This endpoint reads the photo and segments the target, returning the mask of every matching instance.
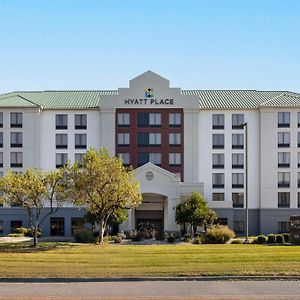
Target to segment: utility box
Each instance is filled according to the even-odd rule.
[[[300,245],[300,215],[296,216],[292,216],[291,215],[289,224],[290,230],[290,242],[293,244]]]

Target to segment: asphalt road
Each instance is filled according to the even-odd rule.
[[[171,299],[175,300],[209,299],[214,300],[227,299],[231,300],[256,299],[272,300],[283,299],[300,299],[300,281],[277,281],[272,281],[173,281],[153,281],[131,282],[84,282],[62,283],[0,283],[0,299],[10,300],[11,299],[21,300],[26,299],[61,300],[72,299],[76,300],[81,299],[98,299],[109,300],[113,299],[122,300],[128,300],[141,299],[145,300],[156,299]]]

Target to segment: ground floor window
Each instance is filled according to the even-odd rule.
[[[4,230],[3,222],[4,221],[0,220],[0,234],[3,234]]]
[[[289,231],[289,221],[279,221],[278,224],[278,233],[288,233]]]
[[[213,200],[214,201],[224,201],[225,199],[225,194],[223,193],[213,193],[213,198],[212,196]]]
[[[62,217],[53,217],[51,218],[50,219],[50,235],[53,236],[64,236],[64,218]]]
[[[75,217],[71,219],[71,232],[73,236],[74,232],[74,231],[82,229],[85,227],[85,219],[80,217]]]
[[[234,230],[236,234],[244,234],[244,221],[234,221]]]
[[[228,219],[226,218],[218,218],[217,223],[221,225],[227,225],[228,223]]]
[[[23,222],[20,220],[12,220],[11,223],[11,232],[15,232],[13,231],[17,228],[23,227]]]

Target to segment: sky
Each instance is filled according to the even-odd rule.
[[[128,81],[147,70],[151,70],[170,80],[171,86],[186,89],[243,89],[300,91],[300,0],[17,0],[0,0],[0,93],[27,90],[86,90],[115,89],[128,86]]]

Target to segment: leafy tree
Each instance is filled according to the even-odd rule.
[[[35,169],[27,169],[24,174],[10,172],[5,176],[0,179],[0,189],[2,202],[21,207],[25,209],[27,213],[30,227],[33,233],[34,240],[33,241],[33,246],[38,246],[38,235],[40,226],[48,216],[56,212],[61,207],[62,203],[61,197],[62,193],[62,188],[63,170],[57,170],[49,172],[45,172]],[[44,211],[47,206],[48,210]]]
[[[201,194],[193,192],[188,200],[176,206],[176,215],[175,219],[178,224],[189,224],[191,227],[193,236],[196,231],[197,226],[205,226],[209,224],[212,224],[217,217],[215,212],[209,208],[207,202]]]
[[[92,148],[86,152],[80,163],[75,162],[73,165],[69,165],[66,170],[66,181],[65,192],[66,197],[76,205],[85,207],[86,210],[93,215],[100,228],[99,233],[99,240],[102,245],[103,241],[103,236],[108,221],[112,214],[121,209],[129,208],[133,208],[140,204],[142,197],[140,191],[139,185],[134,178],[134,173],[123,166],[122,159],[118,157],[110,157],[107,148],[101,148],[99,152]]]

